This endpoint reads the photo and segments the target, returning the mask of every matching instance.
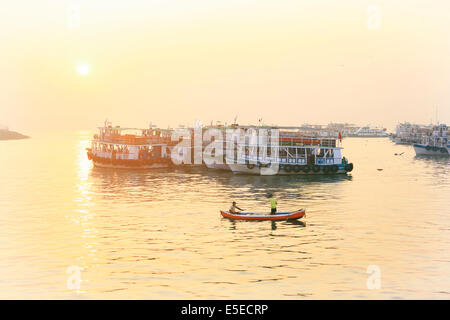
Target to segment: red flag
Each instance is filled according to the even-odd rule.
[[[341,143],[342,141],[342,136],[340,132],[338,134],[338,138],[340,141]]]

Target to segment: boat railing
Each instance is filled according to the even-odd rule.
[[[131,160],[135,160],[136,158],[136,154],[134,153],[116,153],[115,156],[116,159]],[[108,151],[95,151],[94,154],[100,158],[112,158],[112,152]]]
[[[121,145],[145,146],[167,145],[170,143],[170,139],[159,138],[155,138],[143,137],[138,139],[134,139],[118,138],[117,137],[113,138],[104,137],[103,139],[95,139],[94,137],[94,142],[110,144]]]
[[[320,165],[328,165],[337,164],[341,162],[341,159],[337,158],[316,158],[316,163]]]
[[[283,146],[304,146],[325,147],[338,147],[340,142],[336,139],[330,138],[306,137],[308,138],[302,137],[281,137],[277,139],[272,138],[270,141],[273,142],[278,142],[278,145]]]
[[[306,165],[307,163],[307,159],[305,158],[279,158],[278,161],[278,163],[283,164],[293,164]]]

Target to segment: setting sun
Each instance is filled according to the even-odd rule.
[[[78,63],[76,66],[76,72],[80,75],[85,76],[89,74],[91,70],[89,64],[85,63]]]

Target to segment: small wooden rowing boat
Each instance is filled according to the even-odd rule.
[[[274,215],[254,212],[242,212],[234,214],[227,211],[220,211],[222,216],[226,218],[238,220],[267,220],[271,221],[292,220],[296,220],[301,218],[305,216],[305,209],[298,209],[300,210],[289,212],[278,212]]]

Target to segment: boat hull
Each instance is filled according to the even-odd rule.
[[[230,171],[230,169],[228,165],[226,164],[219,164],[215,163],[209,164],[207,163],[205,164],[208,169],[220,170],[225,171]]]
[[[276,221],[293,220],[302,219],[305,215],[305,209],[301,209],[296,211],[290,212],[281,212],[273,215],[267,214],[255,213],[247,212],[243,212],[239,214],[234,214],[227,211],[220,211],[222,216],[222,217],[235,220],[259,221]]]
[[[89,152],[88,153],[88,158],[93,161],[94,167],[104,168],[127,169],[151,169],[166,168],[170,166],[170,160],[161,158],[149,160],[129,160],[119,159],[105,158],[96,156]]]
[[[279,167],[277,171],[275,167],[273,170],[269,167],[267,168],[256,166],[249,166],[245,164],[230,164],[228,165],[233,173],[239,174],[262,175],[308,175],[341,174],[345,174],[353,169],[353,164],[343,165],[345,164],[336,165],[337,169],[332,170],[331,166],[327,166],[326,170],[324,165],[316,166],[315,168],[311,167],[308,168],[291,166],[288,171],[286,168],[286,164],[284,167]]]
[[[166,168],[170,167],[166,164],[162,164],[142,165],[130,166],[124,165],[110,164],[93,161],[93,165],[96,167],[101,168],[106,168],[125,169],[151,169]]]
[[[444,156],[449,156],[450,154],[448,148],[442,147],[436,147],[428,146],[420,144],[414,144],[414,149],[416,153],[416,155],[425,155]]]

